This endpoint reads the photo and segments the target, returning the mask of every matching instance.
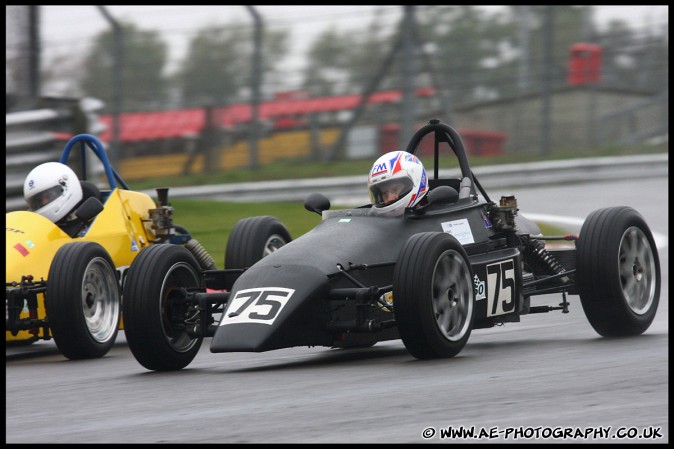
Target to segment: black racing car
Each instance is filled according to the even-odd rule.
[[[434,119],[414,134],[405,151],[414,154],[425,135],[434,138],[434,169],[428,180],[430,190],[426,204],[406,211],[402,217],[386,217],[369,214],[370,205],[344,210],[329,211],[330,203],[322,194],[310,194],[304,207],[324,217],[316,227],[293,241],[283,223],[267,215],[238,221],[227,243],[225,270],[202,270],[192,254],[181,246],[159,245],[144,248],[131,265],[124,289],[123,312],[128,343],[136,359],[148,370],[178,370],[188,365],[196,355],[204,337],[212,337],[211,352],[262,351],[299,346],[350,347],[369,346],[384,340],[401,339],[411,355],[420,359],[455,357],[467,343],[472,330],[520,320],[521,315],[557,310],[568,313],[567,295],[579,295],[583,309],[593,328],[602,336],[637,335],[649,329],[659,303],[660,271],[658,254],[651,231],[640,214],[630,207],[613,207],[596,210],[587,217],[578,236],[542,236],[538,226],[519,214],[516,198],[507,195],[493,202],[471,171],[460,135],[451,127]],[[440,149],[456,156],[461,174],[455,179],[438,179]],[[534,305],[537,295],[560,294],[560,306]],[[551,240],[565,240],[564,245],[545,244]]]

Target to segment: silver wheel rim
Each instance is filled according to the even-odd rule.
[[[469,268],[462,256],[457,251],[447,250],[438,258],[433,272],[432,289],[432,296],[433,312],[439,329],[445,338],[451,341],[457,341],[464,337],[469,328],[469,324],[473,311],[473,288]]]
[[[183,328],[174,328],[173,324],[175,319],[174,315],[177,314],[182,326],[187,316],[186,312],[175,308],[177,304],[172,301],[174,297],[179,298],[183,298],[184,294],[179,290],[185,286],[195,286],[199,285],[199,281],[194,271],[190,265],[184,262],[180,262],[175,264],[169,269],[164,278],[161,289],[160,320],[162,327],[162,333],[171,347],[178,352],[187,352],[196,345],[198,339],[190,337]],[[179,303],[184,305],[183,300]]]
[[[263,257],[264,257],[279,249],[279,248],[283,246],[287,243],[279,234],[274,234],[269,237],[266,242],[264,246],[264,250]]]
[[[621,239],[618,257],[620,280],[623,296],[628,306],[635,314],[642,315],[649,310],[654,300],[656,285],[656,273],[655,258],[649,242],[646,236],[640,228],[633,226],[625,231]]]
[[[100,257],[96,257],[90,261],[85,270],[82,284],[81,297],[82,310],[87,328],[92,338],[100,343],[108,342],[115,333],[117,329],[120,310],[119,288],[115,274],[106,260]]]

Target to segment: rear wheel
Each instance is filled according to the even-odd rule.
[[[240,269],[250,267],[259,260],[277,250],[292,240],[290,233],[284,225],[276,218],[269,216],[258,216],[241,219],[236,223],[228,239],[225,257],[225,269]]]
[[[191,336],[187,331],[188,326],[194,326],[187,321],[197,313],[196,308],[185,301],[185,289],[202,287],[199,264],[189,250],[179,245],[160,244],[150,246],[142,250],[130,266],[124,289],[124,304],[123,309],[126,339],[132,352],[139,363],[149,370],[161,371],[180,370],[191,362],[199,351],[203,338]]]
[[[582,226],[577,244],[577,275],[578,293],[585,313],[591,325],[600,335],[609,337],[614,336],[638,335],[646,331],[654,319],[659,302],[660,286],[660,267],[657,249],[651,232],[642,216],[635,210],[629,207],[612,207],[594,211],[588,217]]]
[[[400,336],[407,349],[414,357],[422,359],[450,357],[454,356],[462,350],[470,336],[474,319],[474,293],[471,267],[466,252],[456,238],[446,233],[427,232],[414,235],[408,239],[401,252],[395,266],[393,278],[393,295],[394,313]]]
[[[100,244],[93,242],[76,242],[62,246],[57,252],[52,262],[48,276],[45,307],[49,325],[57,347],[64,356],[70,359],[82,359],[103,357],[111,348],[117,337],[120,320],[120,290],[113,262],[106,250]]]

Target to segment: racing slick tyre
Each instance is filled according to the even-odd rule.
[[[113,261],[108,253],[100,244],[93,242],[75,242],[63,246],[58,250],[51,264],[48,276],[45,304],[45,310],[56,345],[61,353],[69,359],[79,359],[98,358],[104,356],[113,346],[119,330],[121,305],[120,290]]]
[[[123,292],[123,306],[124,328],[128,344],[136,360],[148,370],[161,371],[179,370],[187,366],[194,359],[200,348],[204,337],[196,337],[187,333],[187,320],[197,311],[185,301],[184,289],[202,287],[199,264],[189,250],[180,245],[158,244],[144,248],[133,261],[129,269]]]
[[[241,219],[236,223],[228,239],[225,257],[225,269],[241,269],[250,267],[265,256],[275,251],[292,240],[290,233],[284,225],[277,219],[271,216],[258,216]]]
[[[581,228],[576,247],[577,287],[583,309],[592,327],[602,336],[609,337],[636,335],[643,333],[652,323],[658,307],[660,291],[660,266],[657,249],[651,232],[642,216],[635,210],[629,207],[621,206],[596,210],[589,215]]]
[[[393,294],[394,314],[400,336],[407,350],[416,358],[423,359],[453,357],[463,349],[471,333],[475,315],[472,269],[465,250],[455,237],[441,232],[426,232],[412,235],[404,245],[396,263],[393,276]]]

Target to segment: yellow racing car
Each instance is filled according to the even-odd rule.
[[[26,344],[53,338],[60,352],[70,360],[103,357],[114,344],[119,329],[123,327],[121,313],[121,294],[126,271],[141,249],[154,244],[175,244],[185,246],[195,257],[204,270],[215,269],[215,263],[202,246],[183,227],[173,224],[173,209],[168,202],[168,188],[157,189],[157,203],[147,194],[131,190],[112,167],[99,139],[89,134],[79,134],[68,141],[59,162],[68,166],[68,161],[81,164],[81,182],[83,197],[74,210],[77,220],[68,228],[60,226],[41,214],[29,210],[6,213],[6,344]],[[87,179],[87,171],[92,172],[101,165],[108,184],[102,188]],[[92,152],[101,164],[91,157]]]

